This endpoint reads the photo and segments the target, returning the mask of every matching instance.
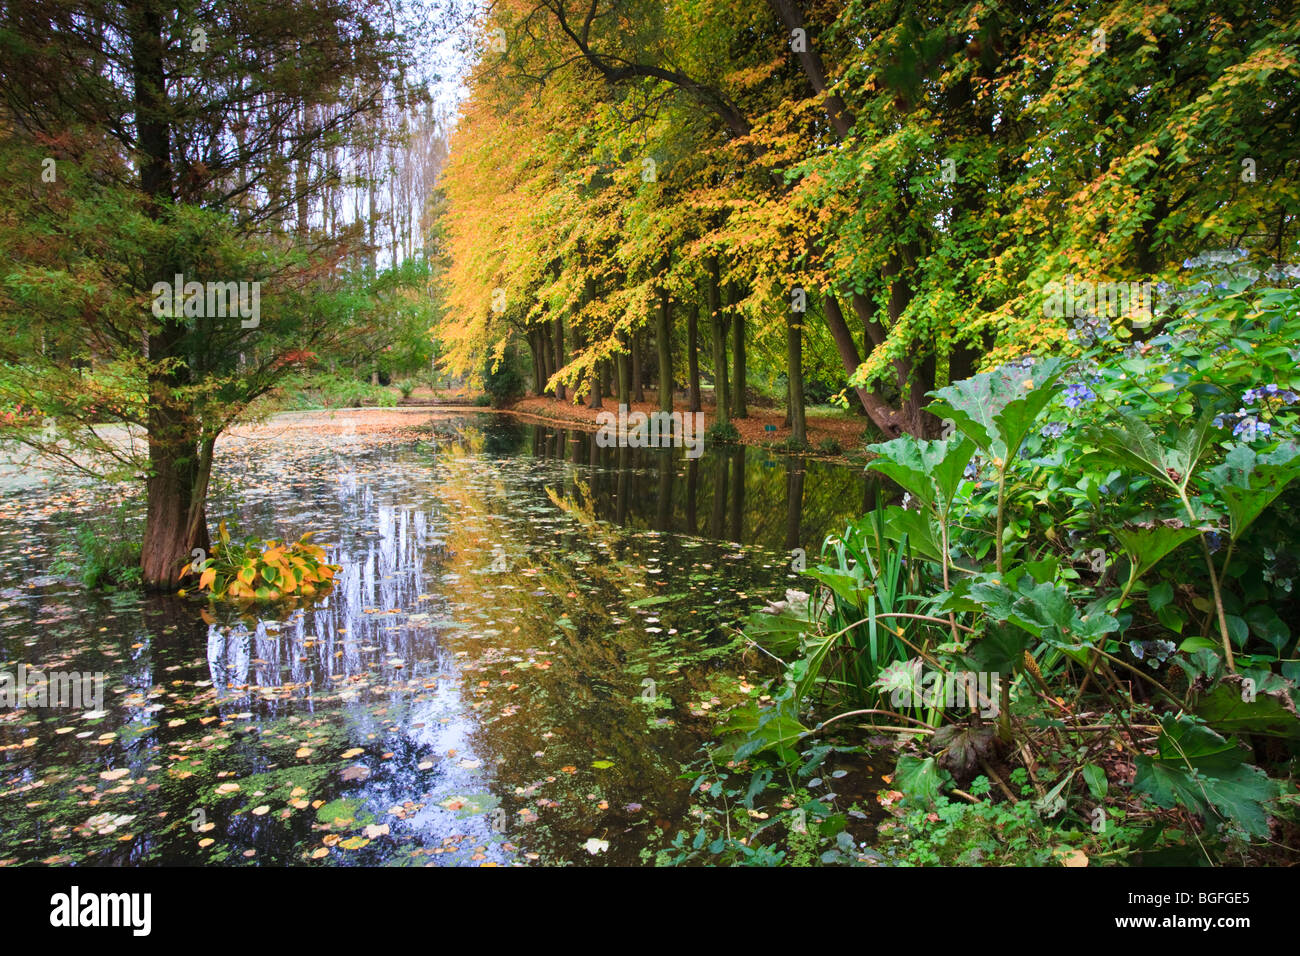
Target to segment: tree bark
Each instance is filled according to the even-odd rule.
[[[730,384],[732,401],[731,408],[733,418],[747,418],[747,409],[745,392],[747,379],[745,340],[745,323],[743,313],[737,308],[731,318],[733,374]],[[729,284],[729,297],[731,306],[737,306],[741,298],[739,288],[733,284]]]
[[[689,390],[689,400],[688,411],[697,412],[702,410],[700,387],[699,360],[698,351],[698,315],[699,307],[698,302],[693,302],[688,313],[687,342]]]
[[[564,346],[563,317],[558,316],[554,319],[553,334],[554,362],[556,372],[566,364]],[[566,389],[563,384],[557,384],[555,390],[555,397],[562,402],[567,398]]]
[[[658,356],[658,382],[659,410],[670,413],[673,409],[673,382],[671,344],[671,300],[667,287],[661,287],[659,291],[659,300],[656,319],[656,340]]]
[[[630,378],[630,356],[626,351],[622,351],[615,356],[617,376],[618,399],[619,405],[629,406],[631,389]],[[623,341],[624,348],[626,348],[626,337]]]
[[[641,347],[642,334],[639,329],[632,333],[631,344],[632,390],[634,401],[640,403],[645,401]]]
[[[790,310],[787,314],[787,345],[788,415],[792,431],[791,437],[794,442],[807,444],[802,362],[802,327],[797,314]]]
[[[714,387],[716,414],[716,424],[722,425],[729,424],[729,397],[727,373],[726,341],[720,305],[719,269],[716,257],[709,258],[706,280],[707,306],[709,317],[714,369]]]
[[[861,363],[852,333],[845,322],[840,306],[833,295],[828,294],[823,297],[827,322],[845,371],[851,378]],[[897,437],[905,431],[903,416],[868,389],[855,386],[855,390],[873,423],[889,438]]]
[[[141,559],[142,580],[147,589],[174,589],[186,564],[193,560],[192,549],[210,547],[204,506],[215,438],[201,439],[201,425],[183,410],[175,391],[189,383],[184,364],[170,365],[166,360],[183,354],[186,328],[177,318],[167,317],[148,336],[147,408],[146,423],[150,468],[146,484],[147,512]],[[163,202],[174,198],[174,173],[171,162],[171,140],[167,117],[167,80],[163,58],[163,19],[159,8],[151,3],[133,7],[129,14],[130,46],[135,118],[139,143],[141,188],[148,200],[148,214],[156,219],[163,214]],[[165,254],[149,266],[160,276],[170,276],[175,271]]]

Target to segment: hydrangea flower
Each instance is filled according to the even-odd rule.
[[[1066,390],[1065,405],[1070,408],[1076,408],[1095,399],[1096,395],[1087,385],[1080,383],[1067,385]]]
[[[1142,660],[1146,659],[1149,667],[1156,668],[1176,652],[1176,645],[1172,642],[1162,639],[1145,641],[1135,641],[1130,643],[1130,650],[1137,659]]]
[[[1260,421],[1253,416],[1248,415],[1241,418],[1234,427],[1232,434],[1236,437],[1241,437],[1243,441],[1248,442],[1261,438],[1270,437],[1272,429],[1269,423]]]
[[[1059,438],[1066,430],[1066,424],[1059,422],[1050,422],[1041,429],[1040,434],[1046,438]]]

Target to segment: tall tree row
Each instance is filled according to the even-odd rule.
[[[690,405],[703,377],[711,381],[719,421],[744,415],[753,374],[784,376],[792,430],[801,438],[806,366],[838,380],[883,435],[928,433],[938,426],[921,412],[929,389],[985,365],[1066,346],[1070,322],[1044,314],[1045,291],[1055,282],[1177,281],[1184,259],[1208,249],[1233,249],[1264,263],[1295,261],[1297,61],[1295,4],[1064,2],[1035,5],[734,0],[721,4],[594,0],[497,0],[491,7],[445,175],[449,310],[440,331],[452,366],[468,371],[501,357],[512,339],[530,345],[537,388],[587,401],[611,369],[621,384],[647,369],[666,409],[679,387]]]

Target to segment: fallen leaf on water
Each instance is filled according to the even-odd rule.
[[[302,747],[295,751],[294,757],[299,758],[305,758],[311,755],[314,751],[308,747]]]
[[[270,808],[268,805],[262,805],[255,808],[251,811],[253,815],[261,816],[269,812]]]
[[[365,752],[362,748],[354,748],[346,751],[342,754],[342,759],[351,759]]]
[[[361,781],[366,779],[370,774],[370,769],[362,765],[355,765],[344,769],[341,773],[343,780],[348,781]]]
[[[99,776],[103,779],[113,781],[120,779],[130,773],[129,769],[115,769],[101,772]]]
[[[367,825],[363,830],[365,837],[372,840],[380,836],[390,834],[390,828],[388,824],[375,825]]]
[[[609,844],[607,841],[592,837],[587,840],[583,845],[587,852],[593,856],[608,850]]]

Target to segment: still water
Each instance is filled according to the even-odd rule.
[[[756,449],[710,449],[693,461],[677,450],[598,448],[591,434],[524,423],[502,414],[405,411],[288,414],[220,442],[209,520],[229,522],[236,535],[295,539],[310,530],[342,570],[331,593],[314,607],[243,608],[199,597],[87,592],[68,572],[70,530],[105,506],[89,488],[67,482],[12,487],[0,496],[0,670],[103,672],[103,708],[0,708],[0,863],[394,865],[630,864],[646,862],[688,821],[689,793],[681,768],[710,736],[713,712],[771,675],[770,662],[746,646],[736,627],[747,615],[798,583],[790,554],[802,547],[813,564],[824,537],[870,506],[875,489],[858,468],[778,457]]]

